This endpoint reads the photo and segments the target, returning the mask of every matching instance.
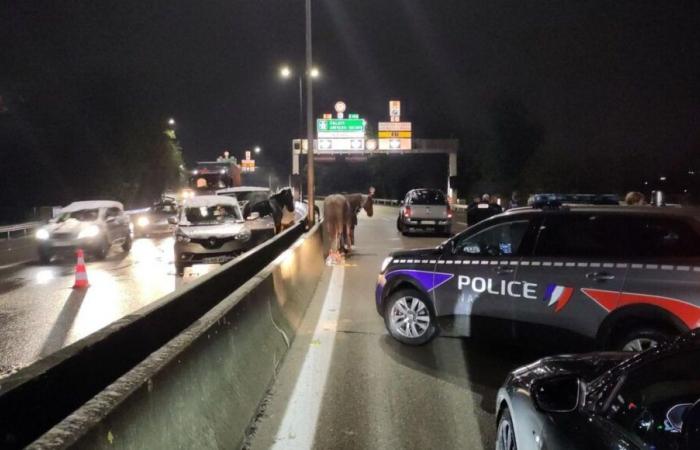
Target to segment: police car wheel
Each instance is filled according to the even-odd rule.
[[[437,331],[433,314],[428,303],[424,298],[423,294],[416,290],[410,289],[398,291],[392,295],[387,303],[386,310],[384,316],[387,329],[392,337],[403,343],[411,345],[421,345],[427,343],[436,335]]]
[[[514,428],[513,427],[513,423],[508,408],[505,408],[500,417],[497,430],[496,450],[517,450],[517,446]]]
[[[651,327],[644,327],[635,329],[622,335],[616,342],[615,349],[624,351],[637,352],[644,351],[651,348],[655,348],[670,339],[670,334],[663,330]]]

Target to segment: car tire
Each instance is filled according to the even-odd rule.
[[[438,331],[435,318],[430,304],[425,295],[416,289],[402,289],[390,295],[386,304],[384,318],[386,327],[392,337],[405,344],[417,346],[425,344],[434,338]]]
[[[640,326],[620,334],[618,338],[613,341],[613,350],[638,352],[653,348],[668,341],[673,338],[673,333],[666,329],[660,327],[646,326]]]
[[[517,450],[517,445],[515,432],[511,415],[508,408],[505,407],[500,416],[497,427],[496,446],[495,445],[496,450]]]
[[[38,252],[39,262],[42,264],[50,264],[52,257],[52,255],[49,250],[45,249],[39,248]]]
[[[132,246],[132,238],[130,234],[128,234],[125,240],[122,244],[121,246],[123,251],[128,253],[130,250]]]
[[[111,245],[110,245],[109,241],[105,238],[103,242],[101,244],[99,248],[98,247],[94,253],[95,260],[100,260],[100,261],[105,259],[109,251]]]

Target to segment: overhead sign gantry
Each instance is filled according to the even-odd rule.
[[[313,143],[314,147],[314,160],[325,161],[334,159],[336,155],[348,155],[353,159],[358,159],[375,154],[447,154],[449,162],[447,189],[448,195],[452,194],[449,177],[457,176],[457,154],[459,143],[457,139],[417,139],[413,137],[412,122],[401,121],[401,103],[397,100],[389,100],[389,122],[377,122],[377,136],[368,136],[367,122],[357,114],[349,114],[345,117],[347,105],[340,100],[335,104],[336,118],[328,113],[316,120],[316,138]],[[298,176],[300,169],[300,157],[308,152],[308,139],[295,139],[292,143],[292,173]]]

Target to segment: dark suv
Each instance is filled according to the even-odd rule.
[[[437,248],[395,252],[384,263],[376,293],[376,305],[392,336],[407,344],[420,344],[429,341],[440,329],[449,334],[467,336],[478,334],[483,319],[492,319],[489,324],[506,324],[502,333],[513,339],[527,339],[540,333],[551,340],[551,329],[568,332],[572,335],[595,340],[603,349],[644,350],[675,335],[700,327],[700,223],[697,209],[611,206],[573,206],[549,209],[516,208],[486,220],[447,241]]]

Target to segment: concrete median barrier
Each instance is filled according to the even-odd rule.
[[[321,228],[317,225],[239,287],[182,332],[178,334],[92,398],[29,446],[36,449],[83,448],[87,449],[116,448],[140,449],[207,448],[237,448],[243,442],[246,430],[275,375],[278,366],[294,337],[323,271],[322,238]]]
[[[292,246],[304,232],[304,224],[299,224],[283,232],[261,245],[226,264],[221,269],[203,276],[187,287],[182,288],[82,339],[0,380],[0,449],[23,448],[43,434],[131,369],[194,323],[233,292],[254,277],[271,262]]]

